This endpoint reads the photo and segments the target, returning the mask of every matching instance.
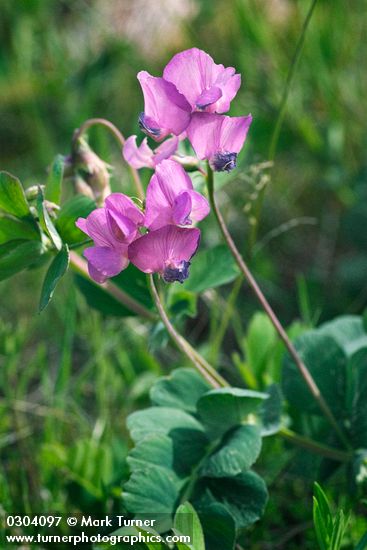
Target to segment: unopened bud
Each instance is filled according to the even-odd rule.
[[[101,159],[90,147],[85,139],[79,138],[76,142],[72,157],[75,177],[75,187],[79,189],[81,193],[91,197],[95,200],[97,204],[102,204],[107,196],[111,193],[110,182],[110,175],[109,170],[110,166]],[[90,193],[86,190],[85,186],[89,186]]]
[[[95,197],[92,189],[88,184],[81,176],[77,174],[73,179],[74,187],[77,194],[81,194],[86,196],[94,200],[95,200]]]

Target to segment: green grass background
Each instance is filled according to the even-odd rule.
[[[163,2],[116,0],[2,0],[0,6],[0,168],[18,175],[26,186],[44,182],[47,167],[56,153],[68,154],[72,133],[85,119],[96,116],[111,119],[127,135],[138,133],[137,116],[142,108],[142,97],[135,73],[143,69],[158,75],[174,52],[196,45],[210,53],[217,62],[233,66],[243,75],[243,85],[230,111],[234,115],[252,113],[254,120],[238,170],[229,177],[218,197],[241,250],[249,256],[248,239],[255,187],[263,173],[253,166],[268,160],[270,142],[288,72],[310,2],[303,0],[167,0]],[[0,512],[70,512],[74,509],[106,512],[119,508],[119,486],[127,474],[124,458],[129,444],[125,427],[126,413],[145,404],[152,379],[185,361],[168,348],[155,352],[150,328],[136,320],[108,319],[88,308],[68,275],[58,289],[54,300],[43,314],[36,314],[41,284],[41,271],[24,272],[0,284]],[[365,0],[319,0],[306,36],[303,52],[290,90],[285,117],[266,194],[258,241],[250,262],[269,299],[285,323],[297,318],[310,325],[343,313],[362,313],[367,302],[367,154],[366,98],[367,78],[365,59],[367,25]],[[251,535],[251,548],[314,548],[311,519],[310,483],[301,479],[281,480],[274,490],[265,520]],[[198,317],[186,325],[187,335],[198,347],[216,336],[223,306],[231,289],[223,286],[200,302]],[[257,306],[249,292],[243,287],[219,359],[226,370]],[[103,130],[93,130],[93,146],[104,159],[114,165],[113,187],[122,191],[131,187],[118,147]],[[204,227],[206,243],[221,241],[210,221]],[[293,512],[289,502],[302,496],[306,505]],[[301,528],[285,547],[282,542],[295,525]],[[353,524],[358,532],[359,519]]]

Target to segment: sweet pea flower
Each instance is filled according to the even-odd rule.
[[[146,137],[138,147],[136,143],[137,136],[132,134],[126,141],[123,147],[123,157],[128,164],[134,168],[139,169],[144,167],[151,168],[155,168],[162,160],[170,158],[177,150],[179,141],[177,137],[174,136],[166,140],[153,151],[147,143],[147,139]]]
[[[128,255],[130,260],[137,268],[146,273],[159,273],[165,281],[170,283],[177,281],[181,283],[188,278],[189,274],[190,259],[195,254],[199,244],[200,238],[200,230],[195,228],[187,229],[171,225],[169,225],[148,233],[134,241],[129,247]]]
[[[145,226],[151,230],[156,230],[168,224],[186,226],[201,220],[207,216],[210,210],[207,200],[199,193],[193,189],[192,181],[181,165],[172,160],[163,160],[156,168],[155,174],[152,177],[147,189],[145,219]]]
[[[129,263],[128,254],[128,246],[138,235],[138,228],[144,223],[144,216],[130,198],[120,193],[112,193],[105,201],[105,206],[92,211],[87,218],[79,218],[76,223],[77,227],[91,238],[94,242],[94,246],[85,249],[84,254],[88,261],[88,270],[92,279],[99,283],[103,283],[108,278],[115,276],[127,267]]]
[[[231,117],[222,115],[207,113],[194,113],[190,124],[187,130],[187,135],[196,154],[202,160],[207,159],[212,169],[216,171],[230,171],[236,167],[237,160],[237,156],[244,144],[252,119],[251,115],[240,117]]]
[[[165,80],[174,84],[179,92],[184,95],[187,100],[190,104],[193,111],[201,111],[223,113],[229,110],[231,101],[236,95],[241,83],[241,76],[235,73],[235,69],[232,67],[225,68],[222,64],[217,65],[209,54],[197,48],[192,48],[179,53],[174,56],[164,69],[163,76]]]
[[[177,136],[181,134],[187,127],[190,121],[191,107],[187,100],[177,89],[175,85],[159,77],[154,77],[145,71],[140,71],[137,76],[142,88],[145,103],[144,112],[139,115],[139,125],[143,132],[158,142],[161,141],[170,134]]]

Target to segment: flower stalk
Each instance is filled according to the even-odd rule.
[[[204,358],[194,350],[191,346],[176,330],[170,321],[160,297],[154,281],[153,275],[148,275],[149,286],[151,291],[152,296],[158,311],[161,319],[173,341],[175,342],[177,346],[188,358],[194,366],[209,383],[214,388],[216,388],[228,386],[227,382],[218,374],[212,366],[208,364]]]
[[[92,118],[87,120],[74,132],[73,141],[73,148],[75,147],[78,141],[83,134],[91,127],[97,125],[101,125],[107,128],[114,136],[121,147],[124,146],[126,141],[125,138],[118,128],[111,122],[105,119],[101,118]],[[137,194],[139,199],[144,200],[144,190],[140,179],[138,173],[136,169],[129,165],[129,169],[131,173],[136,189]]]
[[[210,204],[224,238],[236,262],[258,300],[271,321],[279,336],[285,345],[289,353],[293,359],[301,375],[309,389],[313,397],[317,402],[321,410],[346,448],[350,448],[349,443],[337,422],[332,412],[320,391],[314,379],[306,366],[300,357],[279,320],[263,293],[258,284],[237,248],[230,234],[226,224],[216,203],[214,191],[214,174],[208,164],[207,179],[207,185]]]

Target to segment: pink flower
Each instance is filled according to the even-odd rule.
[[[223,113],[229,110],[231,101],[236,95],[241,83],[241,76],[235,73],[235,69],[232,67],[226,68],[222,65],[217,65],[207,53],[197,48],[192,48],[179,53],[174,56],[164,69],[163,76],[164,79],[174,84],[179,92],[184,95],[190,104],[193,111],[201,111]]]
[[[166,282],[173,282],[177,281],[181,283],[188,277],[189,273],[190,260],[195,253],[198,247],[200,239],[200,232],[197,228],[190,229],[186,229],[171,225],[167,225],[155,231],[152,231],[136,240],[129,247],[129,259],[137,268],[146,273],[159,273]]]
[[[106,199],[104,207],[93,210],[86,219],[80,217],[75,224],[94,241],[94,246],[85,249],[84,254],[88,261],[88,268],[90,276],[98,283],[103,283],[107,278],[115,276],[128,266],[129,262],[128,255],[128,246],[138,235],[138,228],[144,223],[144,216],[130,198],[120,193],[113,193]]]
[[[194,113],[190,124],[187,130],[187,135],[196,154],[201,160],[208,159],[213,170],[218,171],[230,171],[236,167],[237,155],[243,147],[252,119],[251,115],[243,117],[231,117],[222,115],[207,113]]]
[[[168,134],[180,135],[187,127],[190,121],[191,107],[183,95],[179,93],[175,85],[161,78],[152,76],[145,71],[140,71],[137,76],[143,91],[145,107],[139,118],[139,123],[140,127],[145,133],[156,141],[162,141]]]
[[[176,151],[178,147],[178,139],[175,135],[165,141],[153,151],[147,144],[147,139],[146,137],[138,147],[136,143],[136,136],[132,134],[126,141],[123,148],[123,157],[128,164],[134,168],[139,169],[145,167],[150,168],[154,168],[163,160],[172,156]]]
[[[194,191],[192,181],[181,165],[171,160],[163,160],[156,168],[155,174],[153,175],[147,188],[145,222],[145,226],[151,230],[156,230],[166,225],[188,225],[201,220],[208,215],[210,208],[206,199],[199,193]]]

